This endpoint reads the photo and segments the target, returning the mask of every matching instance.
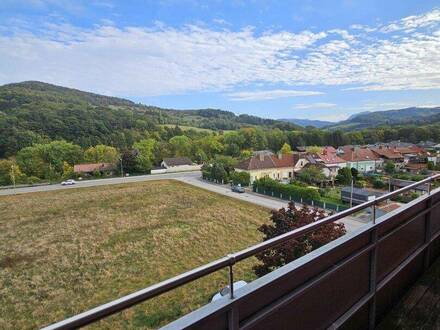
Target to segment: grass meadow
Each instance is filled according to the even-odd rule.
[[[256,228],[269,219],[269,210],[260,207],[203,190],[177,181],[168,180],[139,183],[74,189],[0,197],[0,329],[35,329],[73,315],[173,276],[260,241],[261,235]],[[227,270],[214,274],[99,322],[90,328],[109,329],[156,328],[209,302],[212,295],[227,283]],[[251,259],[235,266],[235,279],[251,280],[255,277],[251,269],[255,260]]]

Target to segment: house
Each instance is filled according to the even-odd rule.
[[[201,169],[201,165],[196,164],[191,161],[188,157],[176,157],[172,158],[164,158],[159,167],[160,168],[156,168],[151,171],[152,174],[169,173],[173,172],[192,171],[196,171]]]
[[[347,162],[347,167],[354,168],[361,173],[375,172],[378,169],[382,168],[383,164],[383,160],[379,157],[373,151],[368,148],[361,147],[355,146],[346,146],[340,147],[337,151],[337,155],[341,158]]]
[[[303,155],[297,153],[287,154],[278,154],[259,152],[250,158],[239,163],[234,169],[238,172],[244,171],[249,173],[251,183],[258,179],[265,177],[280,181],[285,180],[291,180],[294,176],[295,171],[299,171],[306,165],[307,161]]]
[[[407,172],[414,174],[418,174],[419,173],[423,170],[427,170],[427,163],[407,163],[404,168]]]
[[[341,190],[341,200],[345,202],[350,203],[351,197],[352,199],[352,204],[355,205],[361,204],[365,202],[373,200],[383,195],[383,193],[377,191],[359,188],[347,186],[348,187],[343,187]]]
[[[169,168],[181,166],[189,166],[193,165],[193,162],[187,157],[177,157],[173,158],[164,158],[162,162],[161,161],[161,166],[168,169]]]
[[[397,150],[397,148],[392,148],[384,145],[380,145],[380,146],[373,148],[369,149],[385,162],[390,162],[394,163],[396,169],[401,169],[405,166],[404,159],[404,155]]]
[[[97,172],[102,173],[106,173],[111,174],[115,169],[115,165],[111,163],[90,163],[86,164],[80,164],[74,165],[74,173],[79,174],[85,174],[92,175]]]
[[[310,165],[314,165],[322,168],[322,172],[327,178],[331,180],[335,179],[335,178],[338,173],[339,169],[343,168],[347,166],[347,162],[343,159],[337,155],[337,151],[332,147],[324,147],[321,153],[317,153],[305,156]]]

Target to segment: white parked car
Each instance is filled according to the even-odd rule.
[[[61,185],[65,186],[66,185],[72,185],[76,184],[76,181],[72,179],[68,179],[68,180],[62,182]]]
[[[225,287],[221,290],[221,291],[217,293],[212,297],[211,302],[218,300],[224,296],[230,295],[229,294],[230,292],[229,285]],[[234,292],[238,289],[244,287],[247,283],[246,281],[240,280],[241,281],[234,282],[233,286],[234,288]]]

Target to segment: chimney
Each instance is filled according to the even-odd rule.
[[[264,154],[263,153],[259,153],[259,159],[262,163],[264,160]]]
[[[322,153],[323,155],[327,155],[327,150],[328,149],[324,148]]]
[[[280,159],[281,160],[283,156],[281,152],[278,152],[278,159]]]

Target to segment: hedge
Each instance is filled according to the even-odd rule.
[[[280,193],[283,196],[289,196],[293,199],[314,200],[319,200],[321,196],[320,195],[317,189],[306,187],[301,187],[296,185],[288,184],[282,184],[276,181],[269,178],[263,178],[257,180],[253,182],[254,189],[263,192],[266,190],[271,191],[279,197]]]

